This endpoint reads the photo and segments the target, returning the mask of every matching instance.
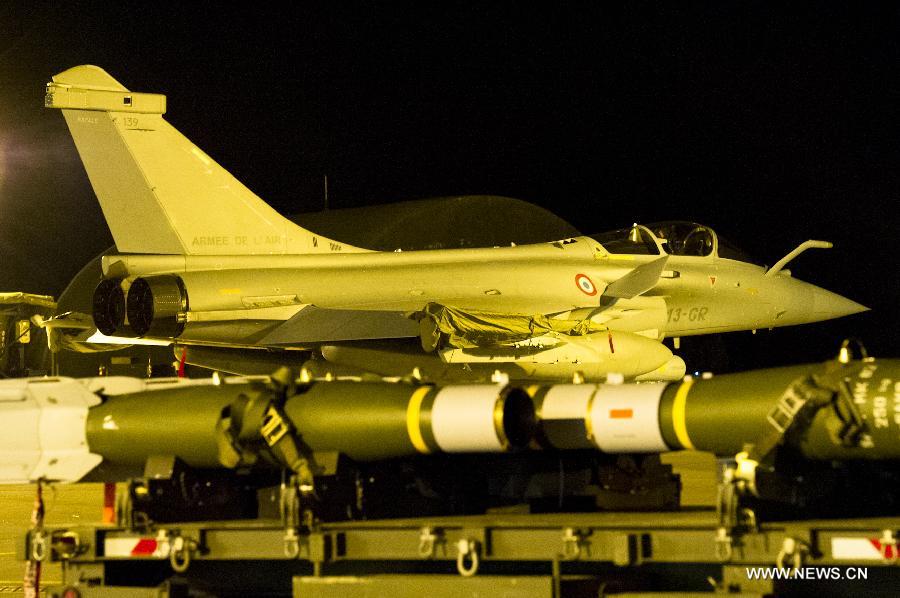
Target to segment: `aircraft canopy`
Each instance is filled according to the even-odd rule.
[[[686,221],[667,221],[642,225],[636,224],[630,228],[611,231],[590,236],[612,254],[653,255],[667,254],[681,256],[707,257],[712,256],[761,265],[743,251],[721,237],[712,229],[704,225]]]

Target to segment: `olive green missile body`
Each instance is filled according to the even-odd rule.
[[[777,447],[787,445],[800,460],[900,460],[900,360],[886,359],[787,367],[671,383],[551,385],[520,388],[495,384],[438,386],[390,382],[315,381],[296,385],[271,379],[226,378],[203,381],[148,381],[126,378],[69,379],[51,378],[0,381],[0,421],[6,422],[7,432],[0,437],[0,482],[21,482],[43,478],[76,482],[102,462],[109,471],[139,471],[151,456],[175,456],[194,468],[292,467],[300,454],[313,463],[317,454],[342,454],[359,463],[438,453],[501,453],[518,449],[561,451],[593,449],[612,454],[655,453],[693,448],[729,458],[749,450],[764,457]]]
[[[711,452],[724,457],[733,457],[749,444],[784,443],[796,447],[805,458],[820,460],[900,459],[900,360],[885,359],[784,367],[697,379],[689,378],[677,383],[605,385],[561,385],[530,388],[541,422],[543,444],[559,449],[597,448],[608,453],[626,452],[639,453],[692,449]]]
[[[111,397],[89,411],[85,426],[87,442],[92,452],[102,455],[106,464],[142,466],[149,455],[164,454],[176,455],[193,467],[216,467],[220,465],[216,426],[224,410],[242,394],[260,394],[249,384],[230,384],[224,387],[212,385],[175,387],[164,391],[137,392]]]
[[[43,478],[76,482],[100,463],[120,479],[125,471],[137,475],[150,456],[176,456],[192,468],[233,468],[267,463],[271,466],[291,466],[292,454],[339,453],[361,462],[432,453],[498,453],[527,446],[536,430],[533,403],[523,389],[497,385],[462,385],[443,387],[397,383],[325,381],[281,386],[269,379],[217,378],[204,381],[145,381],[129,378],[101,378],[78,380],[67,378],[0,380],[0,420],[9,422],[14,428],[0,438],[0,482],[25,482]],[[284,439],[292,445],[285,450]]]
[[[531,440],[534,412],[526,394],[522,390],[489,385],[444,387],[412,386],[403,384],[342,382],[336,381],[313,384],[285,401],[282,411],[307,446],[314,451],[337,451],[359,461],[371,461],[411,455],[444,452],[498,452],[525,445]],[[274,398],[270,388],[260,384],[230,384],[174,388],[165,392],[136,393],[114,397],[90,410],[86,425],[88,446],[110,463],[142,465],[150,454],[174,454],[193,467],[222,467],[222,442],[227,442],[225,426],[232,425],[239,405],[247,413],[263,410]]]

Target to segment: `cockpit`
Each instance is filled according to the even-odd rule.
[[[656,238],[647,227],[636,224],[628,229],[619,229],[589,236],[602,245],[607,252],[614,254],[660,255],[660,248]]]
[[[761,265],[763,265],[720,236],[709,227],[695,223],[684,221],[669,221],[642,225],[636,224],[627,229],[620,229],[590,236],[601,244],[606,251],[612,254],[651,255],[660,255],[664,253],[669,255],[701,257],[713,256]]]
[[[648,227],[660,242],[664,251],[670,255],[704,257],[713,255],[717,245],[717,236],[712,229],[695,223],[676,221],[649,224]]]

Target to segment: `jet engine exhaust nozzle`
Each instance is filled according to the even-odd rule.
[[[102,280],[95,289],[92,301],[92,317],[95,325],[100,332],[107,336],[121,335],[125,324],[126,306],[125,292],[122,287],[123,280],[119,278]]]
[[[188,298],[185,286],[179,277],[171,275],[161,275],[152,277],[135,279],[128,291],[126,312],[131,329],[139,336],[148,336],[173,338],[178,337],[184,329],[188,307]]]

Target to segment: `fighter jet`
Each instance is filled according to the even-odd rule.
[[[663,338],[783,326],[825,320],[866,310],[861,305],[790,276],[784,266],[808,247],[831,247],[822,241],[805,241],[769,270],[747,261],[707,226],[679,222],[639,225],[597,236],[578,236],[545,243],[497,247],[408,251],[375,251],[316,234],[284,218],[164,120],[165,95],[131,92],[99,67],[79,65],[55,76],[47,86],[45,106],[62,110],[119,252],[102,258],[103,278],[93,296],[93,320],[102,335],[162,340],[208,350],[305,349],[334,362],[381,373],[386,365],[478,374],[498,371],[517,379],[596,380],[615,374],[627,379],[677,379],[684,375],[685,363],[660,342]]]

